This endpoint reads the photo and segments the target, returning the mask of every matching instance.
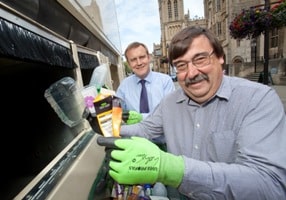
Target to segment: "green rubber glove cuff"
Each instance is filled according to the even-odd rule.
[[[143,117],[142,114],[135,111],[131,111],[133,110],[129,111],[129,116],[126,122],[126,124],[130,125],[133,124],[140,123],[138,122],[142,121]]]
[[[162,182],[163,184],[171,186],[177,188],[180,184],[182,180],[184,173],[185,166],[184,165],[184,161],[182,157],[183,156],[178,156],[162,151],[160,153],[161,160],[160,165],[159,174],[157,182]]]

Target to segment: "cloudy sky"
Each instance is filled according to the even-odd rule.
[[[117,17],[119,25],[119,30],[122,49],[122,54],[130,42],[137,41],[143,42],[147,45],[150,52],[154,51],[153,50],[153,43],[159,44],[161,35],[160,30],[160,24],[158,4],[158,0],[115,0],[115,4],[117,12]],[[203,17],[204,13],[203,8],[203,0],[184,0],[185,14],[189,8],[191,18],[199,17]]]

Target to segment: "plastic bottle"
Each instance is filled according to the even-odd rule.
[[[165,185],[160,182],[156,182],[153,187],[152,191],[152,195],[156,196],[167,197],[167,190],[165,186]]]
[[[88,113],[89,113],[85,106],[84,99],[77,83],[73,78],[69,77],[65,77],[53,83],[47,90],[46,88],[44,95],[47,100],[58,116],[64,123],[70,127],[73,127],[81,123],[83,119],[87,117]]]
[[[150,184],[144,184],[145,197],[149,197],[148,198],[152,195],[152,189],[151,191],[152,185]]]

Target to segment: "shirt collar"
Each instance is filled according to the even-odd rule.
[[[152,79],[153,75],[153,73],[151,70],[146,77],[143,79],[147,81],[146,82],[150,83]],[[141,77],[140,79],[137,75],[136,77],[135,75],[137,84],[139,84],[141,79]]]
[[[222,81],[222,82],[216,94],[219,98],[222,98],[228,100],[230,98],[232,90],[232,86],[230,81],[230,77],[224,75]]]

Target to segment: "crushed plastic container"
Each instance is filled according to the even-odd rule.
[[[70,127],[73,127],[81,123],[83,119],[87,117],[88,113],[85,106],[84,99],[78,86],[74,79],[70,77],[64,77],[51,85],[47,90],[46,88],[44,96],[47,100],[51,106],[55,111],[62,122],[63,122]]]

